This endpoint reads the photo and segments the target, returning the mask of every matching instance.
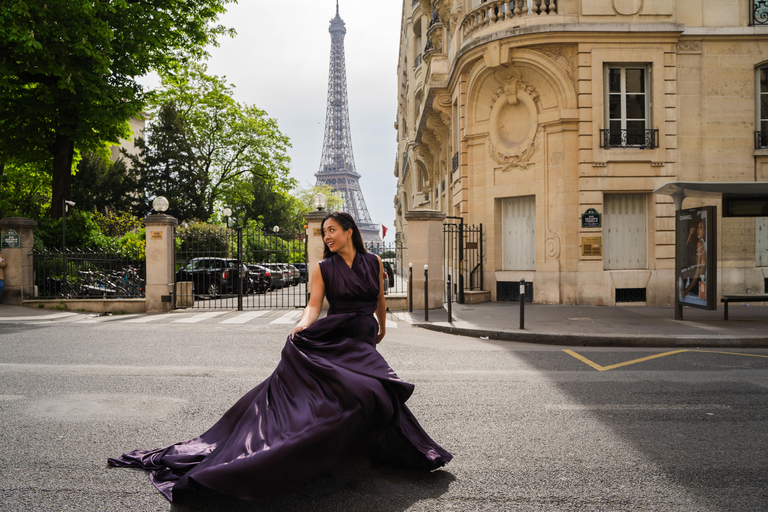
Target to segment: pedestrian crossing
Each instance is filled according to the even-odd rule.
[[[178,312],[155,314],[100,315],[70,312],[32,315],[28,316],[0,317],[0,324],[7,323],[21,323],[29,325],[70,324],[101,324],[114,323],[137,324],[195,324],[256,325],[265,325],[286,326],[298,324],[303,310],[264,309],[266,310],[234,311],[227,310],[211,311]],[[397,323],[392,314],[387,315],[387,328],[397,328]]]

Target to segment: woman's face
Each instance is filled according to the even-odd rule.
[[[697,229],[697,236],[700,238],[704,238],[705,232],[704,226],[704,222],[702,221],[701,220],[698,224]]]
[[[341,225],[334,219],[330,218],[325,221],[323,225],[323,240],[331,252],[337,252],[342,249],[350,243],[353,230],[351,229],[344,231]]]

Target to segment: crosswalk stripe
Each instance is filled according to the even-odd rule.
[[[117,316],[113,315],[107,316],[101,316],[77,322],[78,323],[86,324],[107,322],[110,321],[122,320],[131,317],[135,317],[139,315],[134,314],[132,315],[121,315]]]
[[[303,311],[290,311],[285,313],[276,319],[270,322],[270,324],[292,324],[297,322],[301,317]]]
[[[68,312],[66,313],[60,313],[41,316],[30,316],[8,317],[0,317],[0,321],[45,321],[57,319],[61,319],[66,317],[77,316],[79,313]]]
[[[128,320],[126,320],[126,323],[146,323],[162,319],[166,319],[170,317],[175,317],[179,314],[167,313],[165,314],[149,314]]]
[[[272,310],[260,310],[258,311],[252,311],[239,314],[236,316],[225,319],[221,321],[221,323],[228,324],[242,324],[247,322],[251,320],[265,315]]]
[[[204,320],[210,319],[223,314],[227,311],[217,311],[213,312],[200,313],[192,316],[179,319],[174,321],[174,323],[197,323]]]

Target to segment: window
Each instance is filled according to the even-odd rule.
[[[610,64],[605,66],[604,84],[605,90],[605,123],[606,129],[601,130],[601,147],[609,148],[614,147],[654,148],[658,146],[658,130],[651,129],[651,105],[650,84],[651,70],[650,65],[643,64],[633,65],[618,65]]]
[[[755,107],[756,117],[755,149],[768,149],[768,65],[767,65],[756,70],[756,109]]]
[[[535,196],[506,198],[501,201],[502,213],[502,270],[536,270],[536,229],[535,206]]]
[[[604,199],[603,234],[603,254],[604,268],[608,270],[647,269],[647,217],[646,212],[647,194],[606,194]]]

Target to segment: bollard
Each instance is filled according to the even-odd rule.
[[[452,275],[448,274],[447,279],[447,302],[448,322],[452,324],[452,299],[451,276]]]
[[[525,293],[525,279],[521,277],[520,282],[520,287],[519,291],[520,303],[519,328],[520,330],[524,330],[524,315]]]
[[[409,263],[408,287],[408,309],[409,313],[413,313],[413,272],[412,263]]]
[[[424,266],[424,302],[425,318],[425,322],[429,322],[428,308],[429,304],[428,303],[428,291],[429,293],[428,284],[428,266],[426,263]]]

